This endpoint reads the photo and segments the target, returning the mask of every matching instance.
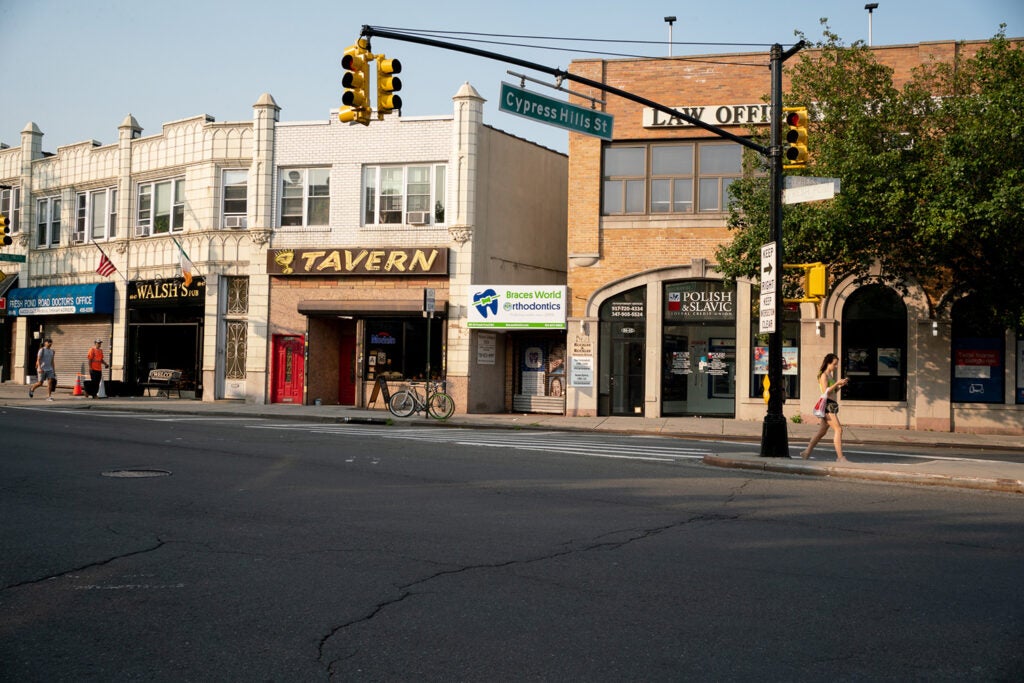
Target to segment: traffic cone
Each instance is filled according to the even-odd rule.
[[[104,381],[101,378],[97,392],[97,398],[104,399],[102,398],[107,398],[105,391]]]
[[[76,382],[73,391],[73,396],[78,397],[83,396],[83,390],[81,382],[81,374],[76,375]]]

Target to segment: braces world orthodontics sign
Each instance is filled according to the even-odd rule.
[[[524,328],[566,329],[566,287],[549,285],[526,286],[522,285],[473,285],[470,289],[467,311],[467,328],[503,328],[507,329]]]

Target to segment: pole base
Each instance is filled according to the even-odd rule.
[[[767,414],[763,424],[760,457],[776,457],[789,458],[789,454],[787,422],[784,416]]]

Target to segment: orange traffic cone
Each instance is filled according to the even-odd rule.
[[[81,374],[76,375],[76,382],[73,391],[73,396],[79,397],[83,395],[83,390],[81,382]]]

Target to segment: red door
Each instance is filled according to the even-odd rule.
[[[356,392],[356,340],[354,332],[350,334],[343,331],[339,344],[339,373],[338,400],[340,405],[354,405]]]
[[[273,378],[271,403],[292,403],[301,404],[303,399],[304,373],[304,338],[299,336],[273,335]]]

